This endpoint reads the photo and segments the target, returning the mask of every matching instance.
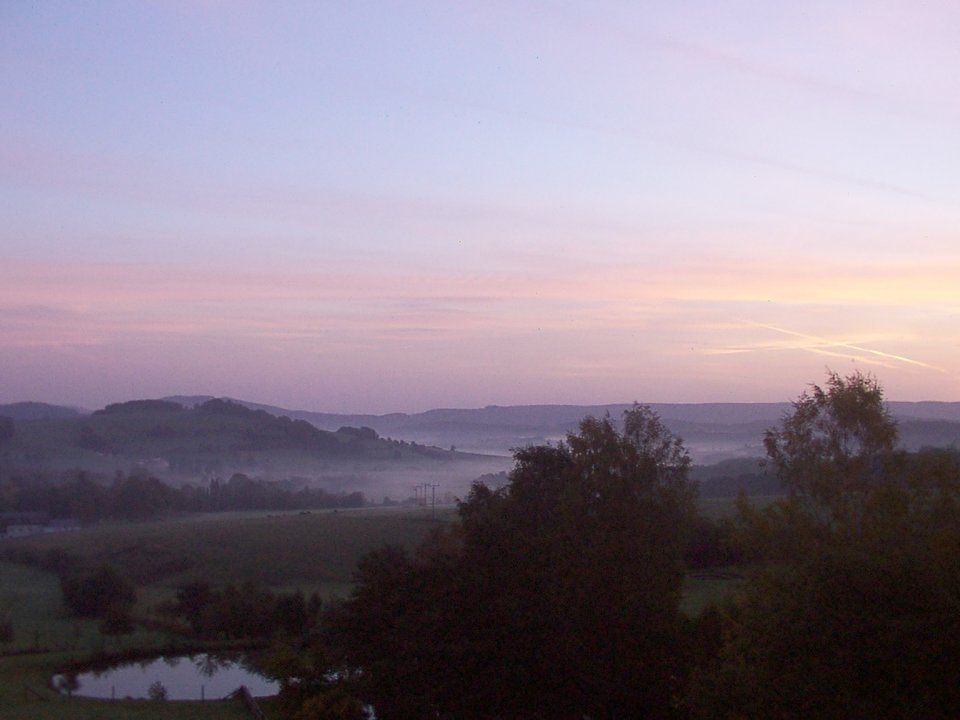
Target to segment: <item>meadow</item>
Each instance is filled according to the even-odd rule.
[[[347,585],[358,557],[386,542],[413,549],[432,528],[453,518],[453,509],[438,510],[433,518],[430,509],[385,509],[371,508],[345,511],[305,511],[285,513],[224,513],[196,515],[153,522],[105,524],[69,533],[42,535],[6,543],[5,547],[27,549],[39,554],[61,547],[94,565],[108,563],[140,588],[169,589],[200,579],[215,585],[250,581],[275,589],[299,588],[306,593],[316,591],[325,596],[335,594]]]
[[[353,510],[276,513],[231,513],[190,516],[143,523],[105,524],[76,531],[4,541],[1,547],[6,554],[31,553],[38,557],[54,549],[66,550],[93,565],[108,563],[136,584],[138,596],[135,617],[158,619],[160,605],[173,597],[177,586],[199,579],[215,585],[252,581],[274,590],[298,589],[325,597],[349,595],[353,568],[363,554],[388,542],[412,550],[435,528],[455,521],[455,509],[448,507],[432,511],[428,508],[373,508]],[[49,688],[49,677],[65,665],[96,652],[165,647],[172,639],[169,634],[138,629],[134,634],[117,639],[100,634],[95,621],[68,618],[56,575],[5,561],[0,564],[0,616],[9,616],[14,628],[14,640],[0,647],[0,706],[5,707],[4,718],[214,718],[244,717],[238,706],[227,703],[125,701],[121,703],[62,697]],[[683,610],[692,614],[733,590],[740,582],[733,574],[693,574],[685,580]],[[702,510],[714,517],[732,512],[733,500],[710,500]]]

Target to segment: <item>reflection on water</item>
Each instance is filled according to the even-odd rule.
[[[54,676],[52,681],[55,688],[83,697],[107,699],[141,699],[156,698],[161,686],[168,700],[221,699],[245,684],[253,696],[262,697],[276,694],[279,689],[278,684],[263,677],[240,657],[203,653],[198,655],[162,657],[120,665],[105,670]]]

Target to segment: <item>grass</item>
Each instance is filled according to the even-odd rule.
[[[700,513],[711,520],[718,520],[731,517],[736,513],[737,497],[700,498],[697,503]],[[749,501],[755,508],[763,508],[779,499],[784,499],[785,495],[755,495],[747,497]]]
[[[680,612],[689,617],[697,617],[710,606],[722,604],[733,597],[738,590],[743,586],[745,579],[741,569],[734,567],[691,572],[684,577],[680,607]]]
[[[63,534],[53,534],[8,541],[3,546],[12,549],[29,549],[39,554],[60,547],[94,564],[109,563],[136,584],[144,597],[158,601],[179,585],[199,579],[217,585],[250,581],[275,589],[301,588],[306,593],[317,591],[323,596],[348,594],[355,564],[364,553],[390,542],[413,550],[432,529],[452,518],[452,510],[438,511],[435,519],[426,509],[366,509],[351,511],[321,511],[282,514],[250,513],[206,515],[148,523],[101,526]]]
[[[732,567],[689,572],[685,575],[679,611],[690,617],[696,617],[712,605],[719,605],[732,598],[743,585],[745,580],[742,568]],[[701,514],[712,520],[717,521],[734,516],[736,512],[737,497],[723,497],[719,498],[699,498],[698,507]],[[783,495],[758,495],[747,498],[755,508],[763,508],[784,497]]]

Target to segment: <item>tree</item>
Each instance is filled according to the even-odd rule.
[[[557,572],[553,585],[563,658],[577,658],[574,685],[584,712],[592,717],[654,717],[666,715],[673,686],[676,624],[683,568],[682,553],[693,513],[694,489],[686,478],[690,460],[682,445],[647,407],[636,407],[624,415],[624,431],[619,433],[609,420],[588,418],[581,424],[580,433],[568,437],[571,478],[562,495]]]
[[[114,636],[119,641],[120,635],[127,635],[132,633],[134,629],[133,621],[130,615],[130,606],[122,602],[116,602],[108,607],[100,622],[98,627],[101,633]]]
[[[136,602],[135,588],[114,569],[106,564],[96,570],[65,575],[61,577],[61,586],[65,602],[73,614],[80,617],[102,617],[111,607],[118,606],[129,608]]]
[[[636,406],[625,413],[622,431],[611,418],[588,418],[559,445],[518,449],[508,485],[495,491],[478,482],[459,508],[461,523],[455,530],[436,533],[412,556],[390,547],[367,556],[358,566],[356,590],[333,624],[346,664],[362,670],[357,694],[375,706],[378,718],[420,718],[437,714],[468,718],[543,716],[558,718],[667,717],[672,693],[683,548],[696,492],[686,476],[690,461],[682,445],[647,407]]]
[[[204,623],[206,609],[215,599],[214,593],[208,583],[200,581],[195,581],[179,587],[176,592],[176,600],[172,607],[172,614],[181,616],[189,623],[191,632],[196,637],[205,637],[207,630]]]
[[[306,630],[311,619],[308,612],[307,602],[301,590],[287,594],[281,594],[275,597],[271,624],[278,630],[292,637],[301,636]]]
[[[779,428],[767,433],[767,450],[791,495],[760,510],[741,502],[739,524],[744,547],[760,565],[736,604],[724,610],[723,642],[717,656],[694,672],[687,697],[694,718],[778,717],[785,718],[960,717],[960,692],[952,670],[960,663],[960,509],[960,463],[953,453],[910,454],[893,451],[897,431],[882,401],[882,391],[876,380],[857,373],[847,378],[829,375],[827,389],[804,393]]]
[[[883,390],[876,378],[857,372],[847,377],[830,372],[825,389],[813,384],[809,392],[803,392],[779,427],[766,432],[764,442],[767,453],[784,488],[806,501],[825,520],[856,510],[856,502],[880,476],[881,463],[892,455],[897,438],[897,427],[883,399]]]
[[[165,510],[175,509],[179,496],[177,491],[156,478],[143,473],[134,473],[125,477],[119,473],[110,489],[111,512],[115,516],[132,519],[143,519],[153,517]]]
[[[0,643],[9,643],[13,641],[14,637],[14,629],[12,621],[8,615],[0,615]]]
[[[306,700],[293,717],[293,720],[367,720],[369,716],[366,709],[360,701],[338,688],[334,688],[313,696]]]
[[[5,416],[0,416],[0,443],[15,437],[15,424],[12,418]]]
[[[331,671],[331,664],[321,645],[312,643],[305,652],[300,651],[287,640],[277,639],[264,659],[263,668],[267,675],[280,683],[280,690],[277,696],[277,704],[284,717],[291,717],[295,720],[365,720],[368,716],[362,703],[345,690],[344,673]]]

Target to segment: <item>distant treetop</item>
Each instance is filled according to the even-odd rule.
[[[248,416],[254,414],[254,411],[239,403],[228,399],[211,399],[198,406],[197,411],[203,414],[231,415],[238,416]]]
[[[137,400],[111,404],[93,413],[95,415],[125,414],[145,412],[179,412],[185,410],[181,404],[172,401],[153,399],[146,400]]]

